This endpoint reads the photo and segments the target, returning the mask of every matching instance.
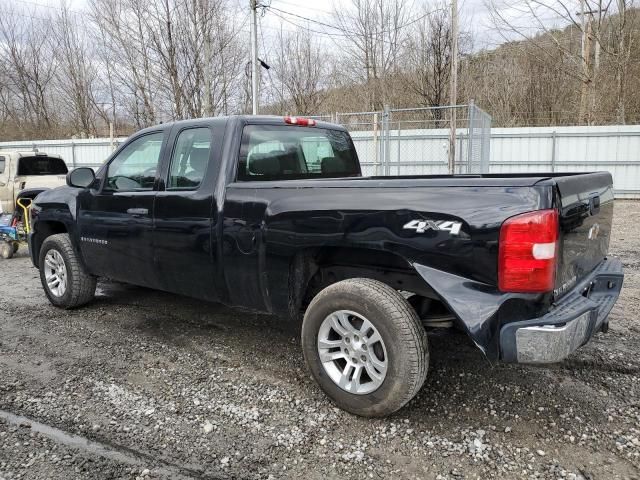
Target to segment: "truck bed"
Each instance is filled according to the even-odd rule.
[[[560,172],[558,173],[523,173],[501,174],[467,174],[445,175],[414,175],[392,176],[373,176],[351,177],[269,181],[262,182],[258,181],[251,182],[250,186],[258,188],[265,186],[277,188],[298,188],[321,187],[325,188],[342,187],[367,188],[419,187],[424,186],[494,186],[499,187],[510,186],[519,187],[536,185],[546,181],[556,181],[562,178],[571,178],[590,174],[592,172]]]

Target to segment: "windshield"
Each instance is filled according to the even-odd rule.
[[[294,126],[251,125],[244,128],[239,161],[238,177],[239,181],[350,177],[361,175],[358,159],[352,142],[346,131]]]
[[[21,157],[19,160],[17,172],[17,176],[33,176],[56,175],[64,175],[68,173],[68,170],[64,161],[59,158],[44,156],[34,156],[32,157]]]

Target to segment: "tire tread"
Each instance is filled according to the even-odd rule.
[[[93,300],[97,283],[96,278],[86,273],[74,249],[69,236],[66,232],[47,237],[42,246],[41,251],[41,257],[43,258],[46,252],[50,249],[49,244],[58,248],[63,254],[67,268],[67,275],[71,281],[68,287],[71,293],[70,298],[63,304],[54,304],[69,310],[83,305]],[[46,291],[47,286],[43,285]]]
[[[341,281],[331,285],[319,293],[312,301],[309,306],[308,311],[338,290],[356,289],[355,293],[362,298],[374,298],[390,315],[386,320],[393,323],[396,329],[400,334],[396,341],[400,342],[403,355],[410,365],[408,374],[405,378],[406,389],[404,389],[403,396],[392,402],[386,414],[393,413],[410,401],[418,392],[423,385],[427,375],[429,360],[429,350],[426,332],[415,311],[404,297],[393,288],[379,281],[366,278],[355,278]]]

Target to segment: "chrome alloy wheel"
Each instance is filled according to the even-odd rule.
[[[65,293],[67,289],[67,269],[62,255],[56,250],[53,249],[48,251],[45,257],[44,273],[48,288],[52,295],[58,297],[62,297]]]
[[[378,331],[371,322],[361,315],[351,311],[339,310],[326,317],[320,326],[317,346],[320,359],[325,371],[335,384],[347,392],[361,395],[370,393],[378,389],[384,381],[388,365],[388,359],[385,345]]]

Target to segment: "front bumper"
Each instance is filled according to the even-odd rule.
[[[506,324],[500,329],[500,357],[507,362],[532,363],[552,363],[561,361],[577,349],[588,342],[594,334],[608,328],[608,315],[620,293],[624,276],[621,263],[617,258],[606,259],[586,278],[581,281],[571,292],[567,294],[545,315],[538,318]]]

